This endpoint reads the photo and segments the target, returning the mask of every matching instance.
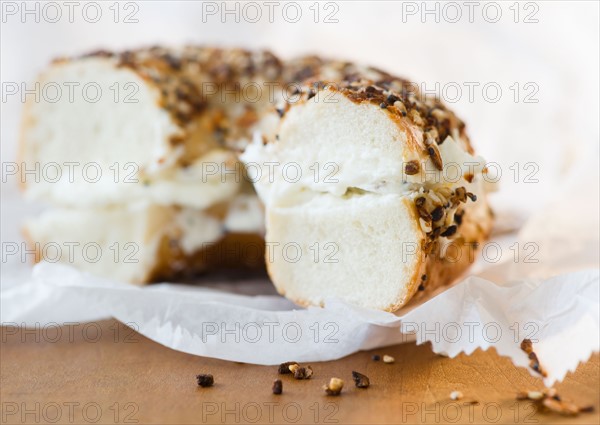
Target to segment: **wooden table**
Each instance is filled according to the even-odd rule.
[[[573,417],[537,412],[531,402],[514,400],[518,390],[543,388],[541,382],[491,351],[450,359],[436,355],[425,345],[405,344],[369,352],[361,352],[337,361],[311,364],[315,375],[309,380],[294,380],[290,375],[278,376],[277,368],[236,363],[194,356],[171,350],[145,338],[115,321],[103,321],[83,334],[81,325],[62,328],[62,335],[45,331],[24,331],[18,328],[2,328],[2,343],[0,347],[2,423],[146,423],[150,424],[235,423],[345,423],[376,424],[399,423],[600,423],[600,362],[597,354],[557,387],[559,394],[582,405],[594,405],[594,412]],[[326,396],[321,387],[332,376],[343,378],[346,384],[340,397]],[[372,381],[369,389],[355,389],[350,375],[353,370],[366,374]],[[215,387],[201,388],[196,385],[195,374],[210,373],[215,377]],[[395,356],[395,363],[387,364],[371,360],[374,353]],[[278,378],[283,380],[283,394],[278,396],[271,393],[272,381]],[[451,401],[449,396],[456,389],[464,394],[463,400]],[[468,404],[474,399],[480,404]]]

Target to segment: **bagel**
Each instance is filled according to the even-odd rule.
[[[339,298],[361,307],[393,311],[403,306],[420,291],[425,292],[450,283],[473,262],[474,249],[489,236],[493,216],[486,200],[485,161],[474,154],[463,123],[438,100],[425,98],[406,81],[371,69],[368,78],[355,74],[346,76],[342,81],[315,81],[305,84],[299,100],[286,105],[274,137],[268,140],[255,140],[242,156],[249,170],[257,167],[255,186],[266,207],[267,267],[271,278],[279,292],[301,305],[322,305],[328,298]],[[282,172],[267,173],[267,163],[273,169],[278,166]]]
[[[82,261],[75,265],[97,274],[138,283],[174,278],[218,267],[265,264],[277,291],[301,305],[323,305],[329,298],[339,298],[362,307],[394,311],[421,295],[455,280],[473,261],[473,251],[489,234],[493,217],[486,198],[485,161],[475,155],[462,122],[438,100],[423,95],[409,82],[374,68],[311,56],[283,61],[268,52],[188,46],[180,49],[152,48],[116,53],[101,51],[76,58],[58,60],[38,78],[41,85],[95,84],[103,95],[99,100],[44,99],[25,104],[20,155],[26,167],[74,162],[83,168],[89,164],[101,171],[98,181],[76,173],[39,181],[25,180],[21,188],[29,199],[48,202],[56,208],[27,223],[25,231],[31,242],[97,238],[109,245],[123,236],[140,245],[142,260],[135,267]],[[204,243],[241,243],[264,247],[264,258],[220,255],[207,261]],[[193,218],[194,226],[181,226],[182,217]],[[92,221],[95,227],[91,233],[86,228]]]

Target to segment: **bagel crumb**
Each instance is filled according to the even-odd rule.
[[[365,375],[355,371],[352,371],[352,376],[354,381],[357,388],[367,388],[370,386],[370,382],[369,378]]]
[[[311,366],[307,366],[305,369],[305,379],[309,379],[313,374],[313,370],[312,370]]]
[[[196,377],[198,384],[201,387],[208,387],[213,386],[214,383],[214,379],[213,375],[209,374],[200,374],[196,376]]]
[[[332,378],[331,378],[328,384],[323,386],[323,388],[327,394],[327,395],[331,395],[336,396],[340,394],[342,390],[344,384],[344,380],[334,377]]]
[[[580,413],[588,413],[594,411],[594,406],[589,405],[580,407],[573,403],[565,401],[558,395],[555,388],[547,388],[541,391],[536,390],[530,391],[521,391],[517,393],[516,398],[518,400],[526,400],[533,401],[538,411],[554,412],[566,416],[576,416]],[[527,344],[524,344],[524,348],[531,347]]]
[[[562,415],[571,416],[576,416],[580,411],[578,407],[572,403],[562,402],[550,397],[543,398],[542,404],[545,408],[551,411],[558,413]]]
[[[533,350],[533,345],[531,340],[529,339],[524,339],[521,343],[520,347],[521,349],[522,350],[528,354],[532,352]]]
[[[384,355],[383,358],[383,362],[389,364],[390,364],[395,362],[395,358],[391,356],[387,355]]]
[[[281,374],[288,374],[292,373],[290,369],[291,364],[292,365],[296,365],[299,363],[292,361],[289,362],[281,363],[278,369],[278,373]]]
[[[524,339],[521,343],[520,348],[526,353],[527,353],[530,360],[529,367],[536,372],[542,376],[547,378],[547,372],[540,363],[536,353],[533,350],[533,342],[529,339]]]
[[[459,400],[463,398],[463,393],[459,391],[452,391],[450,394],[450,399],[455,400]]]
[[[301,367],[297,365],[294,365],[290,366],[290,371],[294,374],[294,378],[297,379],[308,379],[312,376],[313,372],[312,368],[310,366],[302,367]],[[292,372],[292,367],[294,367],[294,369]]]

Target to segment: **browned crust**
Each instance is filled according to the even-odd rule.
[[[396,311],[406,304],[414,295],[418,291],[421,280],[421,276],[425,273],[430,260],[427,256],[420,252],[417,256],[418,262],[411,277],[409,285],[406,289],[406,298],[399,300],[387,311]],[[418,214],[412,202],[405,198],[403,201],[407,207],[407,210],[410,211],[413,220],[413,224],[422,235],[421,247],[423,246],[426,236],[418,224],[419,220]]]
[[[127,69],[134,73],[150,87],[157,91],[157,105],[168,113],[178,130],[168,141],[174,147],[184,147],[177,165],[183,167],[189,165],[212,149],[221,147],[234,150],[236,141],[243,138],[250,139],[251,128],[266,109],[272,110],[272,106],[264,98],[252,103],[239,96],[241,84],[245,82],[267,81],[277,84],[282,84],[283,63],[269,51],[252,51],[235,48],[222,48],[194,46],[173,49],[156,46],[120,52],[96,51],[77,57],[56,59],[55,63],[60,64],[95,58],[110,61],[116,68]],[[240,117],[237,108],[230,108],[232,103],[243,104],[245,111]],[[227,93],[227,102],[222,102],[222,93]]]
[[[423,286],[416,293],[410,301],[408,305],[413,304],[438,289],[452,284],[466,272],[474,262],[472,260],[476,259],[482,243],[489,238],[492,222],[491,210],[487,210],[491,212],[481,224],[474,227],[475,231],[471,232],[466,236],[459,237],[452,240],[453,248],[459,251],[453,251],[451,258],[439,256],[439,249],[436,248],[433,254],[428,255],[425,270],[426,279],[422,282]],[[470,211],[465,212],[464,220],[470,220]]]
[[[228,233],[214,243],[207,244],[202,248],[191,254],[186,254],[181,248],[177,240],[166,236],[161,239],[156,256],[156,262],[148,277],[148,282],[155,282],[169,280],[187,280],[204,273],[219,270],[231,269],[260,271],[265,269],[264,253],[265,249],[265,242],[261,236],[249,233]]]
[[[116,67],[129,69],[158,91],[157,104],[169,113],[174,123],[179,126],[180,132],[169,141],[174,145],[183,145],[185,149],[179,165],[186,166],[214,147],[234,147],[233,142],[243,137],[249,138],[251,128],[260,116],[273,107],[266,98],[257,102],[233,101],[243,104],[247,111],[240,117],[228,115],[227,105],[213,90],[239,91],[240,84],[244,82],[268,81],[277,85],[279,89],[297,91],[302,102],[310,99],[323,89],[338,91],[352,101],[358,103],[371,103],[385,110],[407,136],[409,146],[423,155],[431,155],[448,135],[458,133],[465,149],[472,152],[464,124],[436,98],[422,95],[413,83],[375,68],[361,66],[348,62],[322,59],[316,56],[308,56],[283,62],[269,51],[250,51],[242,49],[189,46],[179,49],[171,49],[156,46],[121,52],[96,51],[73,59],[58,59],[57,64],[88,58],[102,58],[113,61]],[[422,140],[416,140],[416,130],[422,134]]]
[[[423,132],[423,141],[417,141],[422,148],[434,142],[439,144],[456,131],[464,141],[466,150],[473,151],[466,135],[464,123],[437,98],[422,95],[414,83],[372,67],[365,67],[348,62],[323,59],[316,56],[307,56],[283,62],[269,51],[252,51],[234,48],[220,48],[200,46],[187,46],[181,49],[171,49],[156,46],[121,52],[95,51],[74,59],[94,57],[114,60],[117,67],[127,67],[160,91],[159,105],[170,113],[175,123],[185,128],[211,108],[210,95],[204,84],[209,83],[235,90],[240,83],[259,80],[270,81],[288,89],[298,90],[302,100],[309,100],[320,90],[326,89],[339,91],[351,100],[358,103],[372,103],[385,110],[399,123],[406,123],[416,127]],[[233,123],[215,119],[212,131],[225,132],[241,125],[244,121]],[[255,120],[245,120],[245,126],[253,124]],[[215,106],[223,108],[222,101]],[[251,109],[257,105],[247,104]],[[60,59],[60,63],[70,59]],[[326,74],[328,79],[322,80]]]
[[[466,230],[461,234],[451,240],[452,248],[445,251],[446,255],[440,255],[441,247],[439,239],[433,242],[433,247],[429,253],[422,250],[419,256],[422,260],[412,276],[407,298],[393,305],[388,311],[395,311],[404,306],[415,304],[438,289],[451,285],[467,271],[477,257],[477,253],[482,243],[489,238],[493,219],[491,211],[486,205],[485,218],[476,222],[473,216],[473,207],[464,207],[464,213],[462,217],[463,223]],[[413,204],[413,211],[417,223],[418,221],[418,214]],[[423,238],[423,246],[427,239]]]
[[[259,235],[248,233],[228,233],[214,243],[209,244],[191,254],[184,253],[177,240],[166,235],[161,238],[158,249],[155,255],[155,264],[138,283],[149,283],[154,282],[190,279],[200,274],[217,270],[232,269],[261,271],[265,269],[265,263],[264,259],[265,245],[264,239]],[[29,250],[35,250],[33,262],[38,264],[42,259],[42,254],[27,228],[22,228],[21,232]]]
[[[295,99],[298,103],[308,101],[317,95],[319,91],[325,90],[339,92],[355,103],[367,103],[375,105],[384,110],[398,123],[405,123],[419,129],[423,135],[423,140],[417,143],[423,150],[433,144],[440,145],[450,135],[457,134],[467,152],[474,153],[465,130],[465,124],[436,97],[423,95],[415,84],[403,78],[397,77],[380,70],[370,67],[362,67],[346,62],[319,60],[313,58],[309,62],[308,69],[313,71],[314,76],[305,81],[300,88],[299,99]],[[336,77],[323,80],[321,76],[326,69],[327,73]]]

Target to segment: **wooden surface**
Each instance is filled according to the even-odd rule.
[[[556,388],[563,397],[583,405],[594,405],[595,411],[574,418],[537,412],[531,402],[514,400],[518,390],[543,388],[541,382],[492,352],[477,352],[473,355],[449,359],[433,354],[428,346],[406,344],[357,354],[332,362],[311,364],[315,374],[312,379],[302,381],[277,374],[277,368],[236,363],[199,357],[174,351],[148,340],[115,321],[105,321],[82,332],[83,325],[62,328],[62,335],[43,330],[26,332],[17,328],[2,328],[2,343],[0,348],[2,423],[146,423],[150,424],[235,423],[352,423],[371,424],[400,423],[599,423],[600,392],[599,385],[600,362],[597,354]],[[326,396],[321,387],[333,376],[344,379],[346,384],[340,397]],[[365,374],[371,379],[371,388],[355,389],[351,377],[352,369]],[[211,372],[215,378],[215,387],[198,388],[194,375]],[[397,361],[393,364],[372,361],[374,353],[393,355]],[[283,395],[277,396],[271,393],[272,381],[278,378],[283,380]],[[464,394],[464,400],[452,401],[448,395],[456,389]],[[468,400],[477,400],[480,404],[468,405]]]

